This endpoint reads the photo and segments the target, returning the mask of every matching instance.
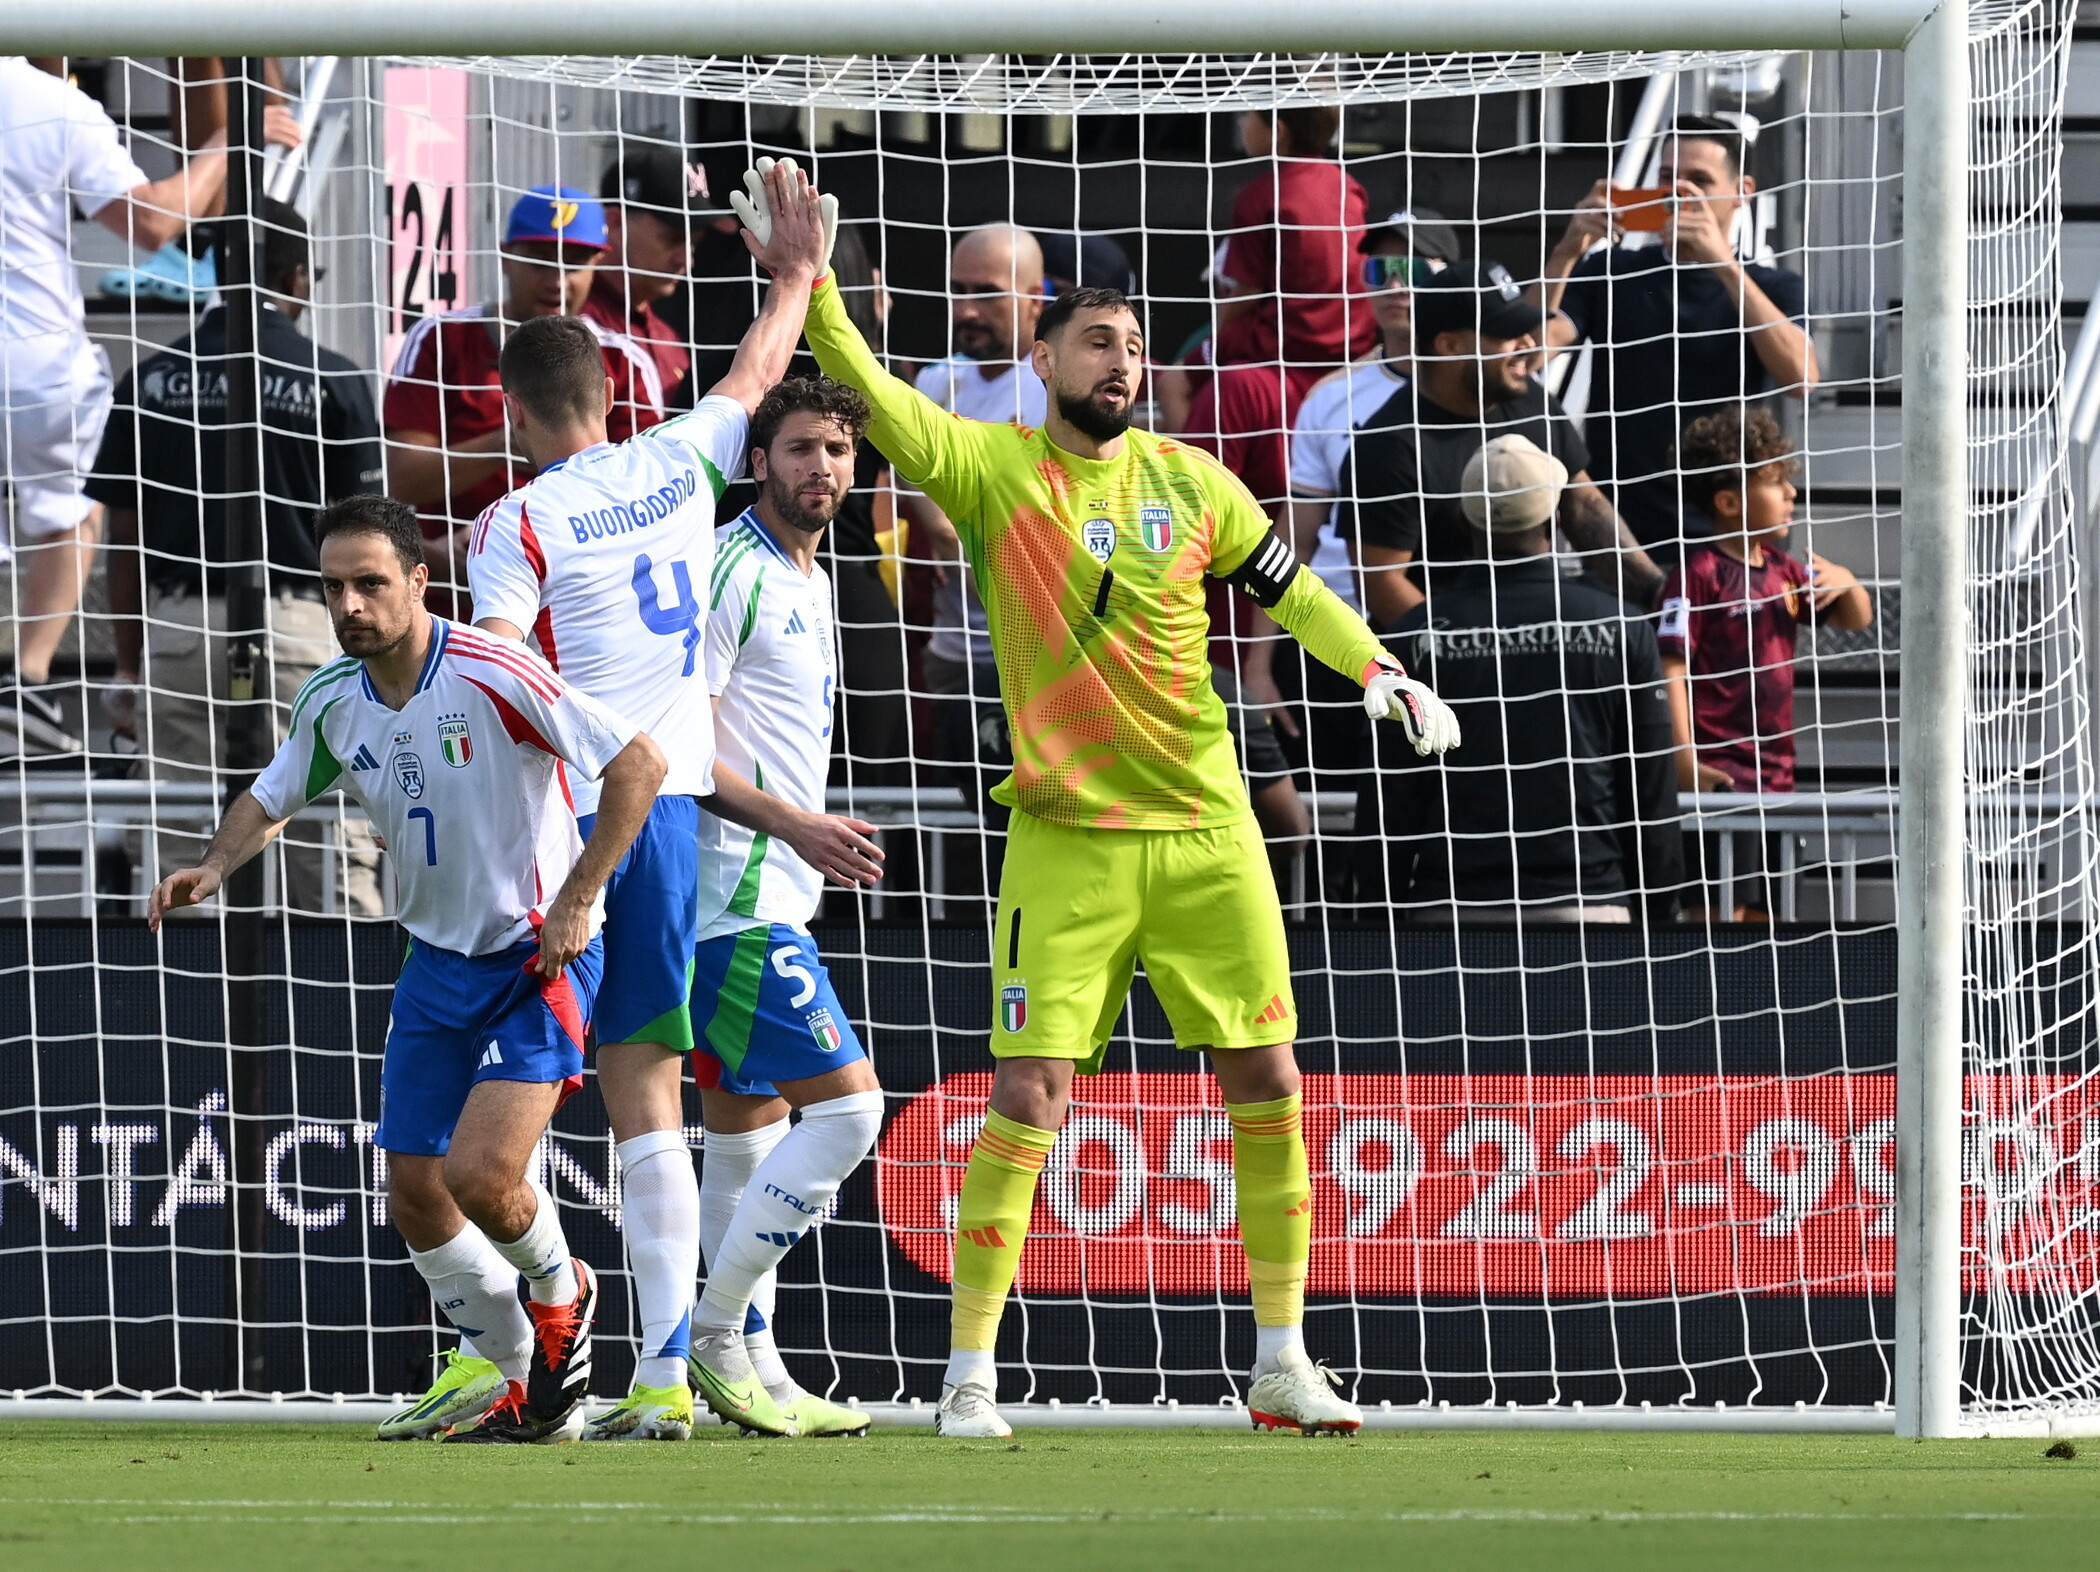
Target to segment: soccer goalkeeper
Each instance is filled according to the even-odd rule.
[[[1256,1426],[1350,1432],[1361,1411],[1338,1395],[1339,1379],[1305,1353],[1301,1321],[1311,1233],[1311,1191],[1293,1043],[1297,1023],[1281,909],[1207,666],[1206,572],[1240,586],[1320,660],[1363,684],[1367,712],[1401,722],[1419,754],[1444,752],[1460,740],[1453,712],[1388,656],[1363,621],[1297,561],[1242,483],[1205,454],[1129,425],[1143,372],[1143,333],[1129,300],[1115,289],[1067,289],[1041,312],[1032,361],[1050,396],[1043,430],[957,419],[881,368],[826,275],[816,286],[804,331],[823,371],[865,393],[875,414],[868,436],[955,524],[981,589],[1011,728],[1014,771],[992,794],[1014,810],[994,930],[994,1090],[960,1193],[954,1256],[951,1359],[936,1420],[941,1435],[980,1438],[1010,1434],[995,1405],[994,1339],[1025,1241],[1037,1180],[1067,1109],[1074,1072],[1097,1070],[1140,959],[1184,1049],[1208,1054],[1231,1120],[1237,1207],[1259,1336],[1248,1404]],[[737,207],[763,241],[763,184]]]

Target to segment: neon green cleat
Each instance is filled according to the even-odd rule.
[[[791,1436],[798,1433],[757,1376],[745,1351],[741,1329],[729,1329],[694,1338],[688,1358],[688,1374],[693,1391],[723,1423],[736,1425],[748,1433],[773,1436]]]
[[[682,1384],[668,1387],[635,1388],[612,1409],[586,1425],[581,1438],[585,1441],[685,1441],[691,1438],[694,1414],[692,1392]]]
[[[815,1395],[804,1393],[781,1406],[782,1413],[792,1426],[796,1435],[804,1437],[827,1436],[866,1436],[872,1424],[872,1416],[860,1410],[836,1404]]]
[[[444,1353],[445,1366],[425,1395],[378,1425],[377,1436],[380,1441],[426,1440],[456,1425],[467,1425],[477,1420],[504,1394],[506,1382],[495,1364],[487,1359],[461,1355],[456,1348]]]

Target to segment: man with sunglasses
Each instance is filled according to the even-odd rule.
[[[118,673],[103,702],[118,733],[135,741],[155,780],[211,781],[226,761],[227,626],[224,443],[228,377],[251,369],[227,357],[227,307],[207,311],[193,332],[142,362],[122,380],[87,495],[110,510],[109,602]],[[265,648],[281,727],[305,679],[338,653],[322,590],[312,523],[321,506],[380,488],[380,434],[367,372],[338,353],[315,345],[297,326],[324,271],[312,265],[307,225],[295,208],[265,196],[257,206],[262,258],[258,334],[264,546],[269,586]],[[284,839],[315,844],[285,857],[284,905],[291,910],[321,912],[326,866],[315,826],[293,825]],[[208,836],[162,829],[145,851],[160,873],[200,862]],[[353,857],[340,910],[376,916],[380,909],[375,858]]]

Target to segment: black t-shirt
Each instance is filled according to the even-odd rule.
[[[142,362],[120,382],[88,494],[106,506],[138,512],[147,581],[159,588],[222,591],[226,550],[224,441],[227,407],[226,309],[210,310],[192,334]],[[272,587],[318,594],[318,563],[311,522],[319,507],[347,496],[383,490],[383,457],[370,377],[345,357],[316,347],[282,312],[266,307],[259,315],[265,549]]]
[[[1563,578],[1552,558],[1536,558],[1466,570],[1440,596],[1433,619],[1425,605],[1410,610],[1386,642],[1410,670],[1453,706],[1462,726],[1463,745],[1441,758],[1423,759],[1393,741],[1397,728],[1376,729],[1393,899],[1400,904],[1561,902],[1645,904],[1655,916],[1669,913],[1684,872],[1670,712],[1655,632],[1633,609],[1592,586]]]
[[[1667,543],[1682,534],[1701,536],[1711,533],[1704,515],[1680,505],[1674,474],[1676,445],[1685,424],[1717,407],[1763,396],[1772,390],[1771,377],[1743,329],[1741,308],[1710,269],[1676,266],[1661,247],[1607,249],[1585,257],[1572,274],[1560,307],[1581,336],[1596,345],[1584,429],[1594,457],[1591,473],[1600,482],[1610,480],[1619,510],[1644,543]],[[1805,326],[1805,286],[1799,274],[1749,263],[1743,270],[1786,316]]]
[[[1582,436],[1549,393],[1534,384],[1516,398],[1474,417],[1455,414],[1422,395],[1413,382],[1399,390],[1353,435],[1341,485],[1342,505],[1336,509],[1336,532],[1365,544],[1411,553],[1438,587],[1463,565],[1480,560],[1484,543],[1461,509],[1465,465],[1488,440],[1510,433],[1521,434],[1562,460],[1571,476],[1589,468],[1589,453]]]

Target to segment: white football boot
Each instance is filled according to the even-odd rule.
[[[1249,1415],[1256,1430],[1296,1429],[1303,1434],[1350,1434],[1360,1429],[1364,1419],[1360,1408],[1338,1394],[1342,1379],[1324,1364],[1314,1364],[1301,1348],[1285,1350],[1276,1369],[1252,1378],[1247,1401]]]
[[[997,1412],[994,1389],[981,1382],[972,1380],[945,1387],[935,1414],[935,1432],[942,1437],[972,1439],[999,1439],[1012,1436],[1012,1429]]]

